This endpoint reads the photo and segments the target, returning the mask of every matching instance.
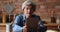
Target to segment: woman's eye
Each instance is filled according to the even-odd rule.
[[[26,8],[27,10],[29,9],[27,8]]]

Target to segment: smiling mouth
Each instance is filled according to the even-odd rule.
[[[29,14],[30,14],[30,12],[26,13]]]

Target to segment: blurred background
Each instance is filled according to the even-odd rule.
[[[35,12],[36,15],[39,15],[42,20],[47,27],[47,29],[50,31],[50,30],[55,30],[56,31],[56,30],[59,31],[60,28],[59,27],[60,27],[60,0],[30,0],[36,4],[38,4],[36,5],[36,11]],[[10,27],[12,22],[14,22],[15,17],[23,12],[21,8],[23,2],[26,0],[0,0],[0,30],[1,32],[5,32],[8,31],[7,29],[9,28],[10,29],[9,27]],[[10,26],[6,29],[7,26],[6,25],[8,23],[8,26]],[[11,31],[9,30],[9,31]]]

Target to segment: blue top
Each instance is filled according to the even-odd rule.
[[[14,32],[22,32],[22,28],[24,25],[26,21],[25,15],[23,14],[21,14],[15,17],[17,18],[14,20],[13,27]],[[37,17],[39,21],[38,22],[38,26],[39,24],[41,28],[39,29],[43,29],[45,27],[40,18],[40,16],[34,15],[34,14],[30,16],[32,17]]]

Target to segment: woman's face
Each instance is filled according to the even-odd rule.
[[[29,15],[33,13],[34,12],[31,5],[27,6],[25,6],[24,11],[25,14],[29,14]]]

